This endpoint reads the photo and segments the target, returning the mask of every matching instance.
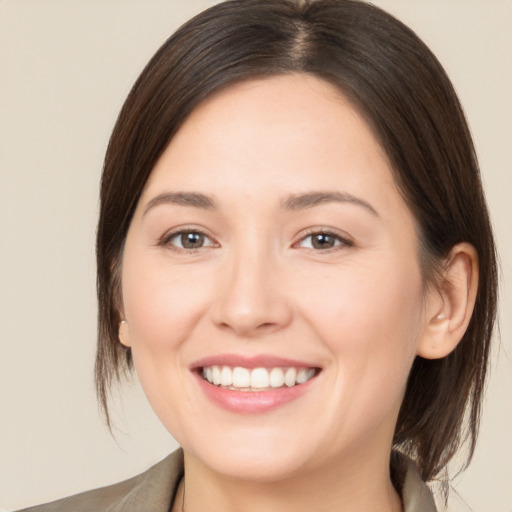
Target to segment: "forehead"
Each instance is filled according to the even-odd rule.
[[[210,97],[194,110],[176,134],[153,169],[143,195],[144,199],[161,192],[163,188],[176,189],[207,189],[210,194],[224,194],[236,189],[250,189],[255,193],[261,189],[278,193],[301,193],[309,189],[342,188],[349,192],[361,192],[361,187],[366,184],[369,193],[385,186],[395,189],[393,177],[386,157],[365,120],[343,94],[331,84],[310,75],[291,74],[234,84]]]

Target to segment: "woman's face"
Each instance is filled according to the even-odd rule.
[[[341,94],[329,84],[310,76],[288,75],[234,85],[212,97],[193,112],[157,162],[139,202],[128,233],[122,262],[123,342],[131,347],[137,372],[147,397],[158,416],[190,457],[221,474],[267,481],[333,464],[388,456],[396,419],[413,359],[425,328],[424,292],[417,255],[418,243],[414,220],[396,187],[387,159],[364,120]]]

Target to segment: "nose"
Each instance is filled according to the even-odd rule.
[[[276,332],[288,325],[292,319],[292,306],[287,298],[285,280],[277,262],[272,260],[268,255],[261,252],[258,254],[234,255],[230,262],[225,262],[225,269],[218,275],[218,299],[215,304],[213,315],[215,324],[221,329],[228,330],[241,337],[252,338],[265,334]]]

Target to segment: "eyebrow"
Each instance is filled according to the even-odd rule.
[[[319,191],[316,191],[307,193],[291,195],[282,202],[282,206],[284,209],[293,211],[310,208],[323,204],[334,202],[354,204],[363,207],[369,211],[374,215],[378,217],[379,215],[376,209],[371,204],[364,200],[347,193]]]
[[[148,202],[144,210],[143,216],[147,214],[149,210],[161,205],[168,204],[173,204],[182,206],[186,206],[204,209],[212,210],[217,208],[214,199],[209,196],[200,193],[192,192],[166,192],[158,195]]]
[[[334,202],[354,204],[365,208],[374,215],[378,217],[378,213],[372,205],[363,199],[354,196],[348,193],[320,191],[315,191],[301,194],[294,194],[289,196],[281,202],[281,207],[286,210],[294,211],[311,208],[322,204]],[[158,195],[149,201],[144,210],[143,216],[147,214],[149,210],[161,205],[168,204],[172,204],[210,210],[217,210],[217,205],[214,199],[210,196],[201,193],[193,192],[167,192]]]

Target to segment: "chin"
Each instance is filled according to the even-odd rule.
[[[258,435],[246,435],[232,432],[222,440],[215,440],[213,436],[207,440],[202,440],[198,443],[183,443],[182,445],[186,453],[190,454],[203,465],[216,473],[232,479],[259,482],[271,482],[285,479],[295,474],[302,472],[307,465],[307,461],[313,454],[311,443],[293,442],[288,431],[284,441],[282,436],[273,436],[269,433],[262,432]],[[304,447],[308,447],[306,452]]]
[[[305,460],[300,460],[296,453],[291,457],[276,450],[274,453],[253,452],[249,454],[243,454],[231,453],[227,456],[223,453],[220,458],[210,453],[202,462],[215,472],[231,479],[250,481],[254,482],[267,483],[281,481],[301,472],[304,468]]]

